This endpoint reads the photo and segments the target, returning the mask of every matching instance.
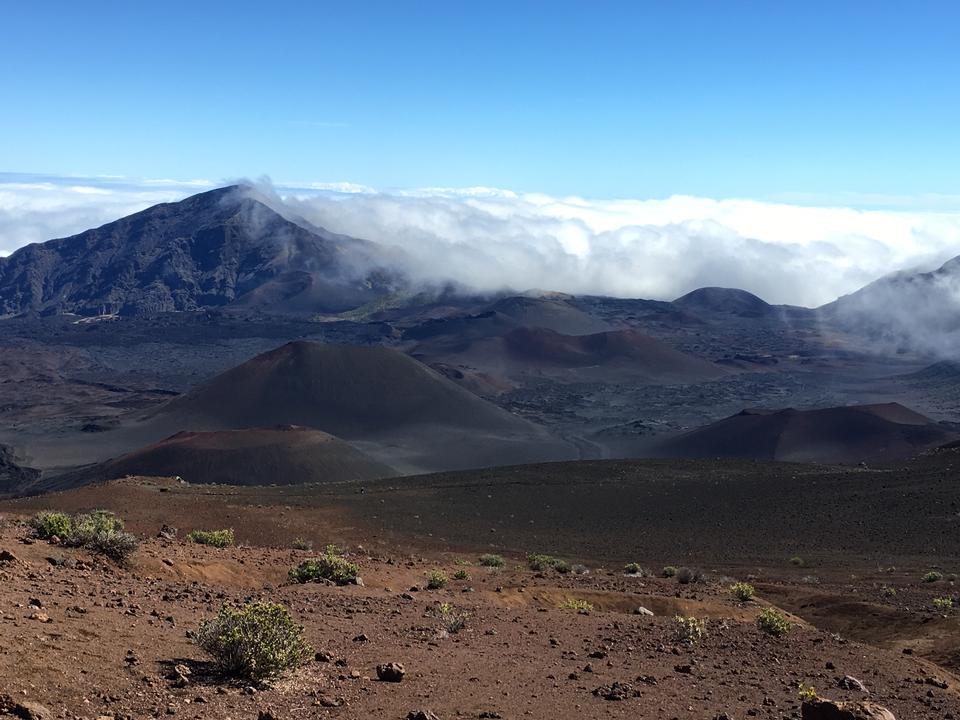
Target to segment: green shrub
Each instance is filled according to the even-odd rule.
[[[783,613],[773,608],[765,608],[759,612],[756,621],[757,627],[762,631],[768,634],[778,637],[782,637],[791,631],[793,626]]]
[[[562,601],[558,606],[559,609],[582,611],[592,611],[594,607],[593,604],[585,600],[569,598]]]
[[[881,593],[882,597],[887,598],[892,598],[896,596],[897,592],[895,588],[888,586],[883,586],[881,589]]]
[[[663,577],[667,578],[671,578],[677,575],[677,568],[674,566],[665,566],[662,570]]]
[[[359,573],[359,566],[349,561],[337,552],[336,546],[328,546],[325,552],[322,556],[304,561],[289,571],[289,576],[292,581],[299,583],[316,582],[320,580],[327,580],[339,585],[344,585],[355,582]]]
[[[538,571],[542,571],[550,568],[555,561],[553,557],[545,554],[527,554],[527,560],[528,566],[531,570]]]
[[[755,588],[750,584],[742,582],[737,582],[730,587],[730,591],[736,599],[742,602],[746,602],[751,600],[755,593]]]
[[[461,568],[456,570],[453,576],[457,580],[470,580],[470,575],[465,569]]]
[[[233,545],[235,540],[233,529],[223,529],[210,531],[198,530],[191,531],[187,536],[187,540],[197,544],[205,545],[220,548],[224,548]]]
[[[90,546],[98,536],[109,536],[122,531],[124,527],[123,521],[111,512],[104,510],[96,510],[89,513],[74,516],[70,533],[65,540],[66,544],[77,547],[83,547]]]
[[[73,525],[71,517],[65,513],[48,511],[41,511],[29,520],[29,524],[32,529],[35,536],[40,539],[48,540],[54,537],[65,539],[71,532]]]
[[[215,619],[203,622],[196,636],[196,644],[212,657],[222,672],[233,677],[256,681],[266,681],[303,664],[312,652],[303,637],[303,628],[295,622],[285,606],[268,602],[257,602],[237,608],[225,604]]]
[[[930,583],[937,582],[943,579],[943,574],[938,571],[931,570],[924,575],[921,579],[923,583]]]
[[[571,572],[571,566],[567,561],[544,554],[527,554],[528,567],[532,570],[537,571],[543,571],[548,569],[552,569],[564,574]]]
[[[637,563],[629,563],[624,566],[623,574],[630,575],[644,576],[648,573]]]
[[[789,559],[789,563],[795,567],[802,567],[806,564],[802,557],[794,556]]]
[[[678,615],[674,617],[674,632],[677,640],[685,643],[694,644],[700,641],[706,634],[706,624],[705,620],[690,616],[682,616]]]
[[[85,545],[90,551],[104,555],[119,564],[126,564],[139,546],[139,540],[131,534],[121,531],[100,531]]]
[[[949,597],[937,597],[932,600],[934,607],[941,612],[950,612],[953,608],[953,599]]]
[[[293,540],[291,545],[293,549],[297,550],[308,551],[312,550],[313,548],[312,542],[302,537],[298,537]]]
[[[485,554],[480,556],[478,564],[484,567],[501,568],[505,566],[505,561],[502,556],[495,554]]]
[[[427,584],[427,588],[433,590],[444,588],[448,583],[448,579],[446,575],[442,570],[434,569],[429,572],[427,576],[428,579]]]
[[[806,702],[808,703],[817,700],[818,696],[815,687],[807,685],[801,682],[798,686],[798,699],[802,702]]]
[[[73,516],[57,512],[41,512],[29,521],[36,536],[42,539],[57,537],[67,546],[84,548],[94,553],[101,554],[120,564],[125,564],[140,544],[135,536],[122,531],[124,526],[122,520],[109,511],[97,510]]]

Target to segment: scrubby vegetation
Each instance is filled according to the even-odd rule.
[[[433,590],[444,588],[448,583],[448,579],[446,574],[442,570],[434,569],[429,572],[427,576],[427,588]]]
[[[937,582],[943,579],[943,574],[938,571],[932,570],[923,575],[921,579],[923,583],[932,583]]]
[[[671,578],[676,576],[677,572],[677,568],[674,566],[665,566],[662,570],[662,576],[666,578]]]
[[[751,600],[755,593],[755,588],[751,584],[743,582],[738,582],[733,584],[730,588],[732,595],[738,600],[742,602],[746,602]]]
[[[637,563],[633,562],[625,565],[624,568],[624,574],[629,575],[644,577],[648,574],[646,570],[641,566]]]
[[[681,567],[676,572],[676,577],[679,583],[684,584],[689,584],[699,582],[702,580],[703,574],[699,569],[693,569],[686,567]]]
[[[690,644],[694,644],[703,639],[706,635],[706,624],[705,620],[690,616],[682,616],[678,615],[674,617],[674,633],[677,640],[683,642]]]
[[[257,602],[238,608],[225,604],[215,619],[203,622],[196,636],[196,644],[212,657],[222,672],[233,677],[256,681],[269,680],[304,663],[313,651],[303,638],[303,628],[295,622],[284,606],[269,602]]]
[[[58,540],[67,546],[87,549],[91,552],[103,555],[120,564],[126,563],[140,544],[136,537],[123,531],[124,525],[122,520],[109,511],[103,510],[95,510],[88,513],[83,513],[72,516],[64,513],[44,511],[37,514],[28,522],[36,537],[48,540]]]
[[[439,605],[439,611],[444,623],[444,629],[450,634],[457,634],[466,627],[469,616],[467,613],[457,612],[452,603],[444,602]]]
[[[948,597],[937,597],[932,600],[933,605],[938,611],[946,613],[951,611],[954,606],[954,602],[952,598]]]
[[[356,582],[359,574],[359,566],[343,557],[335,546],[329,544],[322,556],[306,560],[290,570],[288,574],[291,581],[299,583],[317,582],[324,580],[332,582],[338,585],[344,585]]]
[[[776,637],[781,637],[787,634],[791,631],[793,626],[783,613],[773,608],[764,608],[758,615],[756,621],[757,627],[763,632]]]
[[[233,529],[211,530],[213,531],[197,530],[191,531],[187,536],[187,540],[194,543],[219,548],[225,548],[233,545],[235,541]]]
[[[803,558],[799,556],[794,556],[789,559],[790,564],[796,567],[802,567],[806,564]]]
[[[47,540],[54,538],[65,539],[72,529],[72,519],[69,515],[60,512],[42,511],[36,514],[29,522],[35,536],[40,539]]]
[[[531,570],[538,571],[553,569],[560,573],[565,574],[571,572],[572,568],[570,564],[566,561],[546,554],[528,554],[527,558],[528,566]]]
[[[455,580],[460,580],[462,581],[471,579],[469,574],[464,568],[460,568],[455,571],[453,576]]]
[[[480,556],[479,561],[480,566],[492,568],[501,568],[505,566],[505,561],[502,556],[495,554],[485,554]]]
[[[818,698],[816,690],[813,686],[809,686],[801,682],[798,686],[798,699],[802,702],[812,702]]]
[[[312,542],[302,537],[298,537],[293,540],[291,545],[293,549],[297,550],[308,551],[312,550],[313,548]]]
[[[593,604],[585,600],[569,598],[562,601],[558,606],[559,609],[582,611],[593,611]]]

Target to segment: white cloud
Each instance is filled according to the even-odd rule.
[[[744,288],[771,302],[816,306],[830,301],[892,271],[908,267],[932,266],[960,253],[960,214],[814,207],[746,200],[719,200],[681,196],[658,200],[590,200],[478,188],[463,189],[431,189],[357,196],[287,196],[298,214],[330,230],[401,247],[408,257],[406,270],[424,282],[438,283],[450,279],[483,290],[544,288],[569,292],[670,299],[703,285],[717,285]]]
[[[635,199],[595,200],[486,188],[431,188],[384,192],[351,182],[278,183],[275,190],[300,215],[330,230],[401,248],[405,269],[416,279],[429,284],[452,280],[480,290],[541,288],[570,292],[667,299],[704,285],[740,286],[772,302],[816,306],[848,293],[891,271],[919,266],[930,267],[960,253],[960,213],[928,210],[874,210],[746,200],[720,200],[683,196],[651,200]],[[136,180],[120,177],[59,178],[0,174],[0,254],[25,244],[73,234],[159,202],[172,201],[213,186],[211,180]]]

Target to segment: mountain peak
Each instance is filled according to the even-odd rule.
[[[0,317],[27,313],[96,315],[103,314],[135,315],[207,309],[237,304],[295,312],[339,312],[371,301],[384,291],[382,280],[371,279],[366,273],[375,271],[375,245],[288,220],[270,207],[269,201],[249,185],[231,185],[196,194],[177,202],[163,203],[80,234],[25,247],[0,262]]]

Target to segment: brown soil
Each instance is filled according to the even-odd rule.
[[[922,573],[936,565],[948,576],[958,568],[951,453],[939,453],[898,471],[840,471],[813,467],[755,463],[579,462],[333,486],[258,487],[192,486],[170,480],[137,478],[2,503],[0,512],[23,516],[45,507],[76,511],[108,506],[128,520],[128,529],[152,539],[164,522],[179,527],[181,537],[190,529],[233,527],[242,546],[219,551],[182,542],[148,539],[128,569],[42,542],[22,545],[26,530],[12,526],[0,531],[0,547],[18,558],[0,569],[0,693],[38,701],[71,717],[129,716],[252,717],[269,708],[276,717],[404,718],[411,709],[428,708],[443,718],[496,712],[504,717],[712,718],[724,711],[731,717],[799,717],[797,683],[812,685],[825,697],[855,699],[863,694],[836,687],[845,674],[860,678],[870,690],[870,699],[891,709],[898,718],[959,717],[960,619],[933,611],[934,597],[957,596],[952,582],[920,583]],[[304,627],[313,646],[347,664],[313,662],[271,687],[249,691],[212,675],[204,656],[185,636],[223,603],[265,598],[286,603]],[[316,548],[331,541],[349,549],[360,564],[365,587],[287,586],[287,569],[311,553],[286,549],[296,536],[311,540]],[[674,578],[626,577],[618,570],[628,560],[655,570],[665,564],[699,566],[706,571],[704,582],[680,585]],[[523,553],[546,552],[583,562],[590,568],[588,575],[539,573],[524,568]],[[797,626],[786,639],[762,635],[753,622],[758,609],[773,603],[793,616]],[[674,639],[673,614],[707,619],[709,637],[692,647]],[[471,579],[453,581],[442,591],[424,591],[426,572],[441,567],[449,577],[464,566]],[[456,564],[485,552],[502,552],[508,567],[498,571]],[[466,630],[446,635],[439,602],[469,615]],[[734,602],[727,589],[732,580],[750,578],[759,598],[751,603]],[[402,662],[408,674],[399,685],[376,681],[376,665]],[[176,688],[166,679],[172,663],[183,662],[194,670],[187,688]],[[633,686],[623,701],[607,701],[592,691],[619,681]],[[588,600],[595,609],[587,616],[556,607],[566,599]],[[804,517],[816,504],[822,532],[811,533]],[[52,565],[45,559],[79,557],[90,566]],[[889,497],[899,498],[898,512],[890,514]],[[803,556],[803,567],[787,561],[793,553]],[[317,703],[344,700],[342,707],[326,708]],[[633,615],[642,604],[654,617]],[[924,682],[939,677],[946,689]],[[53,621],[29,619],[36,611]]]

